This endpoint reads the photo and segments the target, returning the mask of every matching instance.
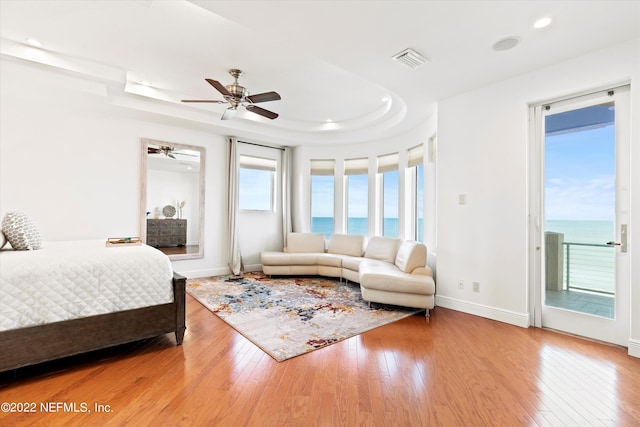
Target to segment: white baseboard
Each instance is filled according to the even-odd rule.
[[[230,269],[226,267],[221,268],[210,269],[198,270],[179,270],[181,269],[176,270],[177,273],[189,279],[201,278],[206,277],[226,275],[230,274]]]
[[[245,272],[261,272],[262,270],[262,264],[254,264],[252,265],[246,265],[244,269]]]
[[[640,340],[630,339],[628,341],[628,354],[631,356],[635,357],[640,358]]]
[[[200,270],[182,270],[178,269],[177,273],[189,279],[208,277],[215,276],[229,275],[232,273],[228,267],[221,267],[219,268],[208,269]],[[256,264],[254,265],[250,265],[244,266],[244,271],[249,272],[262,271],[262,264]]]
[[[530,327],[529,317],[529,313],[519,313],[507,310],[500,309],[476,303],[449,297],[436,295],[436,306],[447,308],[482,317],[506,323],[525,328]]]

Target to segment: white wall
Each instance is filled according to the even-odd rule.
[[[36,222],[45,240],[102,239],[113,236],[139,235],[140,214],[144,210],[140,205],[140,174],[141,138],[150,138],[206,147],[205,239],[203,259],[174,262],[174,270],[191,277],[227,273],[226,193],[227,181],[226,171],[227,145],[223,137],[184,122],[138,113],[109,105],[108,89],[102,83],[94,83],[39,65],[3,57],[0,66],[0,215],[13,208],[28,213]]]
[[[529,326],[530,304],[528,281],[528,156],[528,104],[627,81],[632,81],[632,113],[633,121],[632,146],[634,163],[640,165],[638,113],[640,98],[637,85],[640,81],[640,56],[639,41],[635,40],[581,57],[571,59],[553,66],[443,100],[438,105],[438,211],[437,304],[523,326]],[[640,281],[632,279],[632,339],[640,340]],[[632,179],[633,223],[640,224],[640,205],[638,201],[640,193],[640,171],[635,167]],[[640,252],[631,250],[633,270],[632,277],[640,277]],[[640,226],[631,231],[631,242],[640,245]],[[471,292],[473,281],[480,281],[480,293]],[[466,195],[467,204],[461,206],[457,200],[460,194]],[[458,280],[465,280],[465,290],[458,290]]]

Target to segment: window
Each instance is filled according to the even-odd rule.
[[[416,241],[423,242],[424,238],[424,160],[423,152],[424,148],[422,144],[408,149],[408,164],[409,168],[413,168],[413,174],[414,184],[413,203],[415,210],[412,217],[414,234],[414,238]]]
[[[347,234],[368,235],[368,158],[360,158],[358,159],[349,159],[345,160],[346,191],[347,204]]]
[[[382,189],[382,235],[388,237],[398,237],[398,232],[399,228],[398,221],[399,186],[398,179],[398,166],[399,160],[398,153],[391,154],[378,157],[378,173],[382,175],[382,181],[381,185]]]
[[[415,204],[416,208],[415,215],[415,232],[416,230],[415,240],[422,243],[424,239],[424,165],[420,164],[415,167],[415,177],[416,181],[415,190]]]
[[[322,233],[328,238],[334,231],[334,160],[311,160],[311,232]]]
[[[242,210],[267,211],[273,211],[274,207],[274,186],[276,166],[277,164],[276,160],[250,156],[240,155],[239,182],[239,208]]]

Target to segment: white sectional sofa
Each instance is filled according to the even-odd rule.
[[[261,252],[261,261],[264,273],[268,275],[317,275],[342,278],[360,284],[362,297],[366,301],[426,309],[427,315],[434,306],[435,298],[435,285],[430,268],[426,266],[427,249],[425,245],[417,242],[385,237],[371,237],[365,246],[365,236],[336,234],[332,235],[326,248],[324,235],[316,233],[289,233],[286,247],[282,252],[277,251]]]

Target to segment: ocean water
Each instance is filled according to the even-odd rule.
[[[329,217],[312,217],[311,228],[311,232],[324,234],[327,238],[334,233],[334,219]],[[355,234],[368,235],[368,218],[348,218],[348,234]],[[384,219],[385,236],[390,237],[398,237],[398,218]],[[422,227],[420,223],[418,227]]]
[[[316,233],[320,233],[324,234],[328,238],[334,231],[334,219],[331,217],[312,217],[311,226],[311,232]]]
[[[609,241],[615,240],[615,231],[613,221],[596,221],[546,220],[545,231],[564,234],[564,282],[572,287],[611,293],[615,293],[615,266],[616,250],[609,246],[594,246],[574,245],[570,243],[576,243],[598,245],[605,245]],[[571,260],[567,266],[567,258]]]
[[[545,231],[549,231],[563,233],[565,242],[602,244],[615,239],[614,224],[612,221],[581,221],[559,220],[546,220]],[[325,234],[328,238],[334,231],[334,220],[330,217],[313,217],[311,224],[311,231]],[[348,223],[348,230],[349,234],[357,234],[368,235],[368,218],[349,218]],[[398,236],[398,221],[396,217],[391,219],[385,219],[384,228],[392,233],[385,233],[390,236]],[[418,224],[418,233],[422,235],[423,223],[422,218]]]
[[[565,282],[568,274],[571,286],[612,293],[615,289],[615,250],[610,247],[594,247],[578,245],[565,245],[565,252],[569,247],[571,263],[568,267],[566,263],[566,254],[564,269],[569,269],[565,276]],[[564,234],[564,243],[585,243],[603,245],[615,239],[614,225],[613,221],[581,221],[559,220],[546,220],[545,230]],[[334,218],[320,217],[312,217],[311,231],[324,234],[328,239],[334,232]],[[368,235],[368,218],[349,218],[348,223],[348,233]],[[398,220],[394,218],[384,220],[385,235],[392,237],[398,237]],[[423,225],[422,220],[420,220],[418,226],[421,233]]]
[[[311,232],[320,233],[324,234],[327,239],[334,233],[334,223],[333,218],[327,217],[312,217],[311,228]],[[347,231],[348,234],[363,235],[368,236],[368,218],[348,218]],[[398,218],[388,218],[384,220],[384,235],[388,237],[398,237]],[[418,235],[423,236],[423,219],[418,219]]]
[[[564,233],[564,242],[604,244],[615,239],[614,224],[612,221],[592,221],[552,220],[547,220],[545,226],[545,231]]]

